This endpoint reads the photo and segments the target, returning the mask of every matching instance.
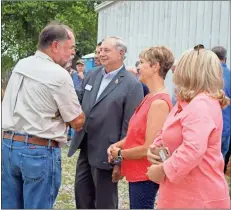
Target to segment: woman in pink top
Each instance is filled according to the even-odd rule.
[[[146,175],[148,167],[151,165],[147,159],[147,150],[152,143],[154,138],[161,129],[172,107],[171,99],[165,88],[164,81],[166,75],[175,60],[172,53],[167,47],[151,47],[151,48],[143,51],[140,55],[140,63],[139,67],[140,73],[140,81],[145,83],[149,87],[150,92],[141,103],[129,121],[127,134],[124,139],[110,146],[108,150],[109,162],[113,159],[118,159],[118,155],[122,159],[121,168],[122,175],[125,176],[129,183],[129,187],[130,209],[154,209],[154,202],[159,185],[149,180]]]
[[[222,72],[218,58],[212,51],[203,49],[199,51],[195,50],[190,50],[184,54],[177,65],[173,78],[175,85],[178,102],[173,108],[164,124],[162,131],[156,138],[152,147],[148,152],[148,160],[153,164],[149,169],[147,174],[150,180],[160,184],[160,192],[157,204],[157,208],[230,208],[230,200],[228,188],[223,172],[224,162],[221,151],[221,136],[223,124],[221,108],[223,108],[229,103],[229,99],[225,97],[223,90],[222,92],[223,85]],[[155,149],[161,145],[168,147],[170,154],[169,158],[160,164],[160,159],[156,154]]]

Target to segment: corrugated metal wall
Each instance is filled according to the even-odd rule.
[[[156,45],[167,45],[174,53],[176,59],[179,59],[180,55],[186,50],[198,44],[204,44],[206,48],[210,48],[216,45],[222,45],[228,50],[228,65],[230,65],[230,5],[229,1],[119,1],[113,3],[106,7],[99,10],[98,29],[98,41],[101,41],[104,37],[111,36],[119,36],[124,39],[128,47],[127,57],[124,63],[129,66],[133,66],[137,60],[140,52],[145,48]],[[169,72],[166,82],[170,91],[172,90],[171,78],[172,78],[171,72]]]

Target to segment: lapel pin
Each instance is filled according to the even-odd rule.
[[[115,82],[115,84],[118,84],[118,79],[116,79]]]

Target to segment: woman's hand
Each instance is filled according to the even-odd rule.
[[[162,164],[162,163],[161,159],[159,155],[157,155],[157,146],[153,144],[151,145],[150,146],[147,153],[147,158],[150,163],[156,165]]]
[[[121,170],[120,166],[116,165],[113,167],[112,178],[112,182],[115,183],[122,179],[123,177],[121,174]]]
[[[119,147],[113,146],[111,150],[111,154],[114,160],[115,158],[115,161],[118,157],[118,151],[121,149]]]
[[[163,168],[163,164],[158,164],[160,165],[150,165],[152,166],[148,167],[148,170],[146,174],[149,180],[150,180],[158,184],[163,181],[165,177],[165,173]]]
[[[113,144],[111,145],[110,146],[107,150],[108,157],[108,161],[110,164],[113,160],[112,151],[113,147],[115,147]]]

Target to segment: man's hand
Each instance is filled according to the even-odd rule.
[[[152,164],[158,165],[162,163],[161,159],[159,155],[157,155],[157,151],[156,150],[157,146],[153,144],[154,145],[150,145],[149,150],[148,148],[147,157],[148,161]]]
[[[120,166],[116,165],[113,167],[112,178],[112,182],[115,183],[122,179],[123,177],[121,174],[121,170]]]
[[[163,164],[159,164],[161,165],[150,165],[152,166],[148,167],[148,170],[146,174],[149,180],[150,180],[158,184],[163,181],[165,177],[165,173],[163,168]]]

